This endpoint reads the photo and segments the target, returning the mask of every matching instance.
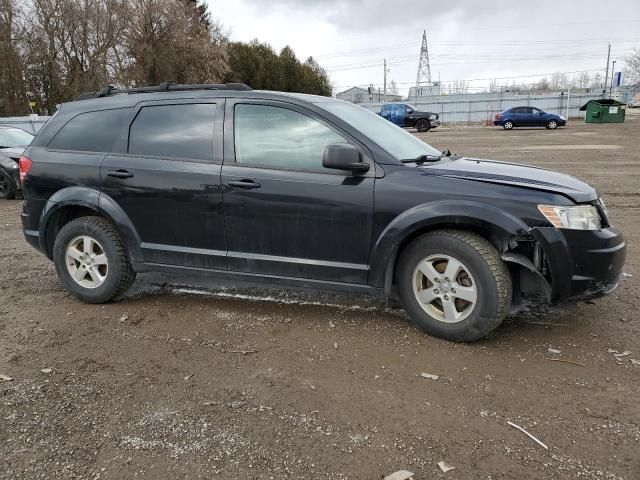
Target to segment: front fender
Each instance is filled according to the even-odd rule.
[[[422,232],[443,228],[453,228],[468,229],[485,232],[500,251],[506,250],[510,239],[520,235],[527,235],[528,227],[522,220],[496,207],[471,201],[438,201],[416,206],[402,213],[389,223],[377,239],[373,248],[370,260],[371,267],[369,281],[371,285],[379,287],[388,285],[400,247],[406,240],[414,237]]]
[[[47,252],[46,244],[48,244],[47,233],[51,231],[50,225],[51,221],[62,209],[72,206],[84,207],[94,211],[98,215],[108,219],[114,224],[132,261],[142,261],[142,256],[140,248],[140,239],[132,223],[125,213],[114,200],[95,189],[84,187],[70,187],[58,191],[47,200],[40,217],[39,226],[40,247],[42,251]]]

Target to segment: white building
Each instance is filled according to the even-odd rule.
[[[383,92],[377,91],[371,93],[366,89],[359,87],[352,87],[337,94],[335,98],[357,104],[366,103],[395,102],[400,101],[403,99],[401,95],[393,95],[389,93],[386,94],[386,100]]]

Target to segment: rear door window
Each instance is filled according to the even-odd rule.
[[[130,108],[89,112],[78,115],[65,124],[49,143],[48,148],[53,149],[92,152],[110,152],[121,131],[122,125],[126,122]]]
[[[134,155],[157,157],[178,158],[211,161],[213,157],[213,134],[215,118],[216,105],[211,103],[199,104],[181,104],[146,106],[141,108],[130,128],[128,152]]]

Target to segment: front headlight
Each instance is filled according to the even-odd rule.
[[[429,116],[428,119],[431,120],[435,120],[437,118],[436,115],[433,114]]]
[[[576,230],[597,230],[601,228],[601,221],[596,207],[591,205],[563,206],[539,205],[538,208],[548,221],[557,228],[571,229]]]
[[[561,115],[558,117],[562,120],[566,120],[567,119],[563,116]]]

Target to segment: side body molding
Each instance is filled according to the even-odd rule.
[[[48,199],[40,218],[39,227],[40,249],[46,253],[47,238],[48,224],[62,208],[73,206],[84,207],[93,210],[99,215],[111,220],[120,234],[132,262],[142,262],[142,254],[140,248],[140,239],[130,220],[121,208],[109,197],[95,189],[86,187],[70,187],[58,191]]]
[[[475,228],[483,232],[489,232],[491,239],[500,249],[507,246],[510,239],[517,236],[528,234],[528,228],[526,224],[516,217],[498,208],[485,204],[469,201],[454,201],[444,200],[418,205],[400,214],[390,222],[375,241],[370,258],[371,269],[369,279],[369,285],[380,287],[389,287],[400,246],[405,240],[414,236],[420,232],[442,228]]]

